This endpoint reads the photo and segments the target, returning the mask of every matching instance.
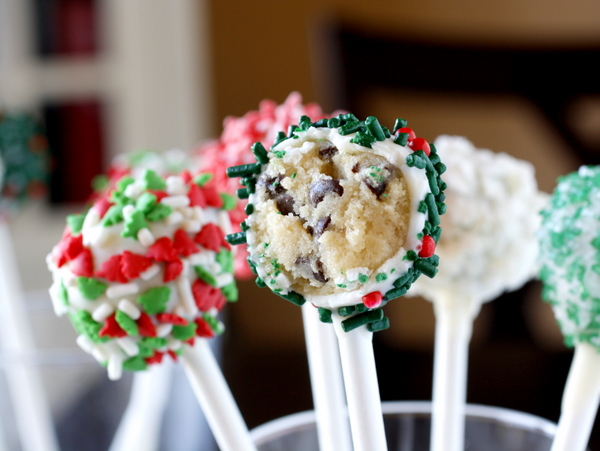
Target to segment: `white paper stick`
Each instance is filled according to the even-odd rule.
[[[169,361],[158,365],[151,365],[146,371],[135,372],[129,402],[111,445],[110,451],[128,451],[132,450],[145,451],[158,451],[160,442],[161,421],[167,404],[173,368]]]
[[[551,451],[585,451],[597,411],[600,398],[600,353],[593,347],[586,343],[578,343],[575,348],[575,352],[563,394],[561,412],[556,435],[552,446]]]
[[[183,349],[182,364],[194,392],[203,410],[205,416],[221,451],[256,451],[244,421],[206,339],[196,338],[195,346],[191,347],[186,345]]]
[[[434,301],[434,308],[436,319],[432,408],[431,451],[464,451],[464,446],[466,392],[469,342],[471,338],[473,317],[472,308],[473,303],[468,300],[447,293]]]
[[[386,451],[387,447],[375,362],[372,343],[372,332],[368,331],[366,327],[360,327],[349,332],[344,332],[341,326],[342,317],[333,312],[332,317],[338,341],[345,385],[354,451]]]
[[[344,383],[341,366],[339,350],[334,329],[331,325],[322,323],[319,319],[317,309],[311,304],[307,302],[302,307],[302,311],[313,398],[320,451],[352,451],[348,412],[344,390]]]
[[[53,426],[52,417],[38,369],[31,365],[19,361],[6,364],[5,371],[21,445],[24,451],[59,450]],[[3,321],[0,330],[0,347],[16,355],[31,353],[34,349],[31,329],[27,316],[24,303],[24,298],[20,285],[17,267],[11,243],[11,237],[8,225],[5,221],[0,221],[0,309]]]

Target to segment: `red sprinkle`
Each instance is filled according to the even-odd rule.
[[[127,333],[121,328],[117,322],[114,314],[107,318],[104,325],[100,330],[98,334],[101,337],[107,336],[113,338],[118,338],[127,336]]]
[[[205,312],[214,307],[219,311],[223,308],[226,303],[226,299],[222,293],[221,290],[206,283],[200,279],[197,279],[192,286],[192,292],[197,306],[199,310]]]
[[[188,196],[190,200],[190,207],[198,206],[204,209],[207,205],[207,201],[205,196],[203,192],[199,186],[194,183],[192,183],[188,192]]]
[[[202,337],[206,338],[210,338],[214,337],[215,333],[214,332],[210,326],[205,320],[201,318],[196,318],[195,322],[197,326],[196,331],[196,335]]]
[[[175,361],[179,360],[178,359],[178,356],[174,351],[170,350],[167,351],[167,352],[170,357]]]
[[[85,277],[94,277],[94,268],[93,257],[91,251],[87,248],[83,248],[77,257],[70,262],[69,268],[75,275]]]
[[[163,323],[165,323],[182,326],[188,326],[188,320],[178,315],[171,313],[160,313],[156,315],[157,320]]]
[[[416,134],[412,129],[405,127],[398,129],[396,133],[407,133],[409,136],[408,141],[414,140],[416,138]]]
[[[140,335],[144,337],[156,337],[156,329],[154,324],[148,314],[142,311],[140,316],[136,322],[138,329]]]
[[[121,265],[122,255],[112,255],[107,261],[102,264],[100,270],[96,271],[96,276],[105,278],[110,281],[122,283],[127,283],[128,280],[123,273],[121,269]]]
[[[160,202],[163,198],[168,197],[168,193],[166,191],[158,190],[148,190],[148,192],[155,195],[157,199],[157,202]]]
[[[219,208],[223,205],[223,201],[217,190],[211,186],[206,186],[202,188],[202,190],[204,195],[209,206]]]
[[[182,172],[181,172],[180,176],[186,184],[190,182],[192,179],[192,177],[189,171],[185,170]]]
[[[432,256],[435,252],[436,246],[435,240],[431,236],[425,235],[422,240],[421,250],[419,251],[418,256],[423,258],[427,258]]]
[[[163,282],[168,282],[174,280],[182,273],[183,269],[183,264],[180,258],[172,261],[166,262],[163,277]]]
[[[361,298],[364,305],[368,308],[376,308],[380,306],[382,302],[383,298],[383,296],[381,292],[377,291],[369,293]]]
[[[57,246],[56,257],[58,267],[62,266],[67,262],[72,260],[78,256],[83,249],[83,235],[74,236],[68,233],[66,235]]]
[[[429,156],[431,151],[429,143],[423,138],[414,138],[414,139],[408,141],[408,146],[414,151],[422,150],[427,156]]]
[[[187,340],[185,340],[182,342],[191,346],[193,346],[195,342],[195,337],[192,337]]]
[[[139,277],[141,273],[147,269],[153,264],[152,260],[140,254],[136,254],[129,251],[124,251],[120,262],[120,266],[122,273],[126,278],[131,279],[135,279]]]
[[[162,362],[163,356],[164,354],[158,351],[155,351],[153,355],[149,358],[147,358],[145,359],[146,363],[151,364],[158,364]]]
[[[220,228],[216,224],[208,223],[198,232],[194,238],[194,241],[202,246],[207,249],[217,252],[219,252],[222,242],[224,238],[224,234]]]
[[[183,229],[179,229],[175,232],[174,237],[173,244],[176,251],[179,255],[186,256],[199,252],[199,248]]]
[[[167,237],[160,237],[148,250],[145,256],[159,262],[168,261],[172,261],[177,259],[177,253],[173,245],[173,241]]]
[[[106,197],[102,197],[100,198],[94,202],[93,208],[95,209],[101,219],[102,219],[108,210],[113,204]]]

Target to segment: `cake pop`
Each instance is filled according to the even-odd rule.
[[[542,213],[542,224],[539,235],[541,268],[540,277],[543,283],[542,298],[551,305],[567,346],[575,348],[575,353],[563,395],[560,420],[551,451],[584,451],[593,425],[600,397],[600,336],[599,332],[600,290],[599,250],[600,246],[599,232],[600,206],[600,166],[582,166],[578,171],[560,178],[548,205]]]
[[[148,169],[139,177],[125,176],[96,200],[86,213],[69,216],[63,237],[46,259],[54,281],[50,291],[55,311],[59,315],[67,314],[78,333],[77,344],[107,368],[109,379],[120,379],[123,370],[140,371],[160,362],[167,356],[176,359],[181,358],[187,374],[221,449],[234,450],[254,450],[243,421],[205,340],[223,332],[223,325],[217,315],[226,303],[237,300],[237,290],[233,277],[233,252],[223,237],[230,227],[228,213],[222,209],[223,200],[214,189],[205,189],[203,178],[192,178],[188,173],[164,178]]]
[[[518,288],[535,275],[538,244],[535,235],[540,222],[539,213],[547,196],[537,190],[533,165],[505,154],[476,148],[467,138],[452,136],[440,136],[435,141],[435,147],[448,168],[443,177],[447,183],[446,200],[449,210],[440,223],[445,231],[436,248],[442,263],[435,279],[421,278],[414,283],[409,294],[420,295],[433,302],[436,319],[436,328],[431,451],[462,451],[464,447],[464,412],[466,401],[466,387],[468,352],[473,320],[479,312],[482,303],[492,300],[503,292]]]
[[[285,134],[281,132],[268,152],[260,142],[252,146],[257,162],[230,168],[227,175],[242,178],[243,188],[238,191],[239,198],[249,198],[246,210],[248,217],[242,224],[242,232],[227,236],[232,244],[248,243],[250,267],[257,273],[257,284],[268,287],[275,293],[294,304],[301,305],[307,301],[319,308],[320,317],[325,322],[334,322],[339,342],[355,450],[386,449],[371,342],[371,332],[389,327],[381,308],[387,301],[405,294],[412,282],[423,273],[431,277],[437,272],[438,259],[434,253],[441,231],[439,226],[440,216],[444,211],[443,192],[445,185],[438,176],[446,169],[437,156],[435,148],[406,127],[406,121],[398,119],[392,133],[373,116],[361,121],[351,114],[342,114],[328,120],[313,121],[305,116]]]

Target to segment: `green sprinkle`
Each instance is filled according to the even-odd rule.
[[[151,170],[146,170],[143,176],[143,181],[144,179],[146,185],[146,189],[153,190],[162,190],[166,188],[166,181],[155,172]]]
[[[347,285],[345,284],[338,284],[336,285],[340,288],[344,288],[343,289],[347,288]]]
[[[347,123],[338,130],[340,134],[345,136],[346,135],[360,131],[364,129],[363,124],[359,121],[353,121]]]
[[[297,175],[297,174],[295,171],[291,176],[292,179],[295,179]]]
[[[135,336],[139,335],[139,329],[135,321],[131,317],[121,310],[117,310],[115,317],[116,321],[123,330],[130,336]]]
[[[125,175],[127,176],[122,177],[116,184],[116,188],[117,192],[122,193],[127,187],[128,186],[135,181],[131,176]]]
[[[261,142],[257,142],[252,145],[251,149],[257,161],[262,164],[265,164],[269,162],[267,151],[264,147]]]
[[[245,210],[246,215],[251,215],[254,211],[254,205],[250,203],[248,203],[245,207],[244,212]]]
[[[363,284],[367,282],[369,279],[369,277],[367,275],[363,274],[359,274],[358,279],[359,283]]]
[[[396,137],[394,139],[394,143],[404,147],[407,143],[410,135],[407,133],[398,133]]]
[[[148,221],[155,222],[163,219],[168,216],[172,211],[172,207],[168,206],[161,203],[157,203],[145,216]]]
[[[208,284],[212,286],[217,287],[218,285],[216,279],[212,273],[208,270],[201,266],[197,265],[198,266],[194,266],[194,269],[198,278],[199,278]]]
[[[142,371],[146,370],[148,365],[145,360],[142,356],[138,354],[137,356],[131,357],[123,362],[123,370],[133,372]]]
[[[286,151],[282,150],[278,151],[274,151],[273,153],[275,156],[275,157],[280,159],[284,157],[286,153]]]
[[[388,277],[386,273],[378,273],[376,276],[376,282],[379,282],[387,280]]]
[[[187,325],[183,326],[179,325],[174,325],[172,329],[172,334],[174,338],[183,341],[189,340],[190,338],[194,337],[197,328],[197,324],[191,320]]]
[[[355,143],[362,146],[367,148],[371,148],[372,144],[376,141],[376,139],[373,135],[360,131],[358,131],[355,135],[350,141],[351,143]]]
[[[329,119],[327,124],[328,128],[337,128],[341,126],[342,124],[341,120],[339,117],[335,117]]]
[[[236,232],[238,233],[230,234],[225,236],[226,241],[230,244],[233,245],[245,244],[247,241],[245,232]]]
[[[142,229],[149,227],[142,211],[136,209],[129,218],[125,220],[124,227],[123,231],[121,232],[121,236],[125,238],[132,238],[137,239],[138,232]]]
[[[239,294],[238,289],[235,282],[232,282],[220,288],[227,301],[231,302],[235,302],[239,299]]]
[[[137,210],[141,211],[145,214],[149,213],[157,203],[157,196],[149,192],[143,192],[138,198],[135,204]]]
[[[143,306],[145,311],[149,314],[156,314],[164,312],[171,295],[171,288],[164,286],[151,288],[137,298],[138,302]]]
[[[425,198],[425,202],[427,206],[428,210],[428,218],[433,226],[438,226],[440,223],[440,219],[434,195],[432,193],[428,193]]]
[[[201,173],[194,178],[194,182],[197,186],[202,187],[206,185],[213,178],[213,174],[211,173]]]
[[[216,260],[219,264],[223,272],[230,273],[234,273],[234,257],[232,252],[223,248],[216,256]]]
[[[109,178],[105,175],[98,175],[93,178],[91,183],[92,187],[92,188],[95,192],[99,192],[104,190],[108,187],[109,183]]]
[[[239,189],[238,189],[236,194],[239,199],[246,199],[248,198],[250,194],[247,189],[248,188],[241,188]]]
[[[384,314],[382,309],[377,309],[369,311],[354,316],[343,321],[341,323],[342,328],[345,332],[349,332],[357,328],[370,323],[380,321],[384,319]]]
[[[408,291],[408,287],[404,286],[400,286],[400,287],[392,289],[387,292],[386,293],[383,300],[387,302],[393,299],[395,299],[404,295]]]
[[[287,139],[287,137],[285,133],[281,131],[277,133],[275,140],[272,146],[271,145],[271,149],[275,148],[278,145],[283,141]]]
[[[69,306],[70,304],[69,303],[68,292],[62,280],[61,279],[58,289],[58,296],[61,302],[64,306]]]
[[[119,223],[123,221],[123,213],[122,215],[123,205],[113,205],[108,209],[103,218],[102,223],[103,227],[108,227]]]
[[[366,127],[374,138],[378,141],[384,141],[386,137],[383,129],[377,118],[373,116],[366,117],[365,123]]]
[[[402,259],[410,260],[408,261],[413,261],[417,260],[418,256],[416,252],[414,250],[410,250],[408,252],[407,250],[406,256]]]
[[[319,318],[321,322],[326,323],[332,323],[332,311],[328,309],[319,307],[318,310]]]
[[[303,296],[295,292],[291,291],[287,294],[285,294],[275,293],[279,296],[298,306],[299,306],[303,305],[306,301]]]
[[[338,309],[338,314],[343,317],[349,316],[357,312],[354,306],[344,306],[339,308]]]
[[[397,118],[394,125],[393,130],[395,132],[401,128],[403,128],[407,127],[408,121],[404,119],[400,118]]]
[[[219,194],[221,198],[223,203],[222,207],[225,211],[229,211],[234,210],[237,204],[237,199],[233,196],[230,195],[226,193],[221,193]]]
[[[76,235],[79,234],[83,226],[83,223],[85,219],[85,214],[72,214],[67,216],[66,221],[72,234]]]
[[[367,329],[371,332],[376,332],[384,330],[389,328],[390,324],[389,319],[386,317],[380,321],[376,321],[372,322],[367,325]]]
[[[261,170],[261,163],[251,163],[253,164],[248,164],[231,167],[227,169],[226,173],[229,178],[241,177],[245,177],[250,176],[254,174],[259,174]]]
[[[414,267],[419,271],[428,277],[433,278],[437,274],[437,270],[436,266],[432,262],[427,259],[420,258],[414,262]]]
[[[265,288],[266,286],[266,284],[262,278],[258,277],[255,280],[256,285],[261,288]]]
[[[102,325],[94,320],[93,319],[90,313],[84,310],[80,310],[74,313],[69,313],[69,317],[75,329],[79,334],[87,336],[95,343],[100,343],[108,341],[109,337],[99,337],[98,334],[102,327]]]
[[[104,293],[108,286],[108,285],[93,278],[82,277],[78,277],[77,282],[78,288],[85,299],[94,300]]]

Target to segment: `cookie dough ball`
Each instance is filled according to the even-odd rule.
[[[282,135],[268,153],[259,143],[254,148],[258,163],[231,168],[230,174],[242,176],[241,197],[249,197],[248,217],[241,228],[245,231],[230,239],[248,242],[249,260],[258,277],[258,284],[267,286],[276,293],[296,303],[306,300],[323,309],[358,306],[359,310],[376,309],[389,300],[404,294],[412,282],[423,272],[432,277],[436,272],[437,258],[433,253],[440,234],[439,215],[445,209],[442,192],[444,185],[439,176],[445,170],[433,148],[407,128],[404,132],[405,121],[400,120],[394,130],[394,136],[373,117],[361,122],[350,113],[312,123],[308,117],[302,118],[299,126],[292,127],[288,136]]]
[[[164,178],[148,170],[138,177],[126,176],[118,181],[113,189],[106,191],[86,213],[69,216],[63,237],[47,257],[48,266],[54,278],[50,292],[55,311],[59,315],[67,314],[79,335],[77,343],[108,369],[109,378],[118,380],[123,370],[137,371],[161,362],[165,355],[176,359],[183,346],[193,345],[195,337],[211,337],[222,332],[223,326],[217,315],[227,302],[237,300],[237,291],[233,277],[233,252],[223,236],[230,231],[229,214],[220,208],[220,198],[212,196],[187,175]]]
[[[579,171],[560,178],[548,205],[542,213],[543,218],[540,233],[540,260],[541,264],[540,277],[544,286],[542,295],[545,301],[550,303],[568,346],[572,346],[579,342],[587,342],[600,351],[599,324],[600,320],[600,166],[582,166]]]

